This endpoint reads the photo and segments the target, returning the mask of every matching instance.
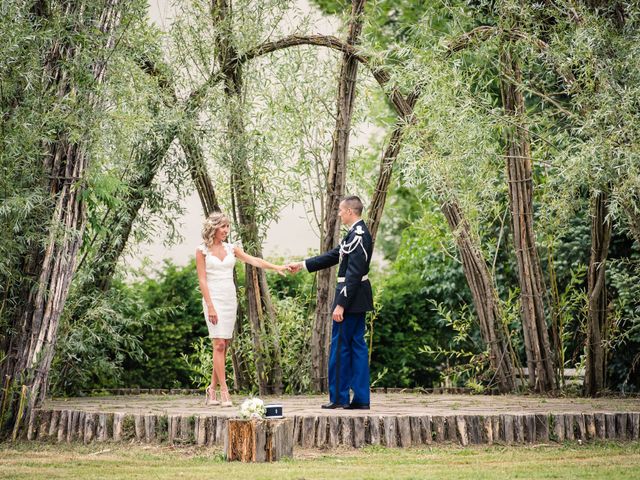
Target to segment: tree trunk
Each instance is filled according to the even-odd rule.
[[[356,87],[358,60],[348,53],[344,53],[339,78],[336,123],[333,139],[331,155],[327,176],[324,215],[321,236],[321,252],[327,251],[335,247],[339,238],[340,225],[337,213],[341,198],[344,194],[350,130]],[[334,299],[335,277],[335,268],[320,270],[317,274],[317,302],[312,337],[311,355],[312,365],[312,383],[314,390],[325,392],[328,388],[327,378],[329,347],[331,335],[331,309]],[[352,45],[358,43],[362,28],[362,18],[365,0],[353,0],[347,44]]]
[[[408,107],[407,111],[398,111],[400,117],[391,135],[388,145],[384,151],[381,159],[377,181],[376,185],[368,212],[368,226],[374,244],[382,217],[395,161],[400,151],[403,134],[406,128],[412,120],[414,108],[420,93],[416,91],[405,99],[403,103]]]
[[[252,386],[252,382],[248,364],[251,360],[242,356],[235,346],[235,342],[231,342],[230,349],[231,354],[234,378],[234,386],[236,391],[247,390]],[[232,190],[231,195],[231,208],[234,224],[239,225],[234,195]],[[238,338],[242,334],[244,327],[241,321],[237,321],[234,330],[234,338]],[[244,307],[242,302],[238,302],[238,309],[237,314],[239,320],[245,317]],[[234,268],[233,275],[234,285],[238,286],[237,270]],[[233,184],[232,180],[229,184]]]
[[[217,200],[213,183],[207,169],[206,159],[197,140],[190,129],[180,132],[179,137],[181,145],[186,156],[191,176],[199,196],[205,217],[214,212],[220,212],[220,207]]]
[[[469,224],[455,200],[447,200],[441,203],[441,209],[453,233],[461,258],[466,279],[471,292],[475,309],[478,317],[481,334],[484,342],[488,346],[490,364],[495,373],[495,379],[500,391],[504,393],[515,390],[515,369],[513,359],[515,355],[508,337],[507,329],[503,322],[503,317],[493,279],[491,273],[481,252],[478,243],[473,237]]]
[[[503,45],[500,57],[501,79],[500,85],[504,112],[509,124],[506,130],[505,141],[506,166],[515,253],[517,261],[522,320],[529,376],[530,387],[541,392],[553,391],[556,387],[552,356],[544,311],[544,292],[542,272],[536,247],[533,220],[533,191],[532,164],[529,135],[525,120],[525,105],[523,96],[519,86],[522,82],[521,70],[517,59],[513,58],[508,45]]]
[[[35,288],[25,288],[20,293],[20,305],[11,321],[11,327],[3,345],[4,360],[0,372],[3,384],[0,418],[5,420],[0,427],[3,437],[11,431],[13,440],[28,426],[32,426],[35,408],[46,396],[48,377],[55,346],[59,321],[75,269],[86,221],[83,180],[88,166],[87,144],[69,140],[67,132],[61,131],[57,140],[45,146],[44,170],[48,175],[52,206],[50,228],[43,250],[37,247],[26,262],[28,269],[37,280]],[[88,30],[97,25],[104,39],[100,53],[91,66],[93,83],[85,93],[74,83],[66,65],[73,62],[80,49],[69,37],[55,40],[50,50],[45,53],[45,71],[51,83],[48,88],[56,92],[59,98],[77,94],[86,95],[86,103],[93,108],[100,108],[100,102],[95,89],[104,79],[107,58],[115,43],[114,33],[119,23],[121,6],[119,0],[106,0],[99,5],[88,6],[83,2],[67,3],[57,6],[67,16],[77,17],[77,27]]]
[[[246,135],[241,106],[243,85],[241,64],[233,61],[238,57],[237,48],[232,44],[231,9],[230,1],[225,0],[212,0],[212,15],[218,29],[216,44],[219,64],[223,70],[228,109],[228,133],[231,170],[232,188],[238,215],[240,236],[248,253],[255,256],[262,256],[257,223],[255,197],[253,193],[254,187],[244,148]],[[282,375],[279,340],[275,331],[276,321],[264,270],[245,265],[247,304],[253,342],[260,396],[270,393],[282,393]],[[270,346],[263,341],[266,336],[267,328],[273,330],[271,337],[273,341]]]
[[[608,195],[603,192],[597,192],[592,196],[591,235],[591,251],[588,274],[588,329],[586,343],[586,367],[584,383],[585,395],[594,396],[602,392],[605,387],[606,371],[606,353],[604,343],[607,339],[607,299],[606,276],[606,263],[611,236],[612,224],[607,218],[608,210]]]

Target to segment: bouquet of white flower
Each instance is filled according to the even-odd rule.
[[[240,407],[239,414],[241,418],[246,419],[260,419],[264,418],[266,413],[266,409],[264,403],[261,399],[257,398],[249,398],[244,401]]]

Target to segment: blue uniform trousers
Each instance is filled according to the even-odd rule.
[[[333,322],[329,361],[329,393],[331,402],[345,405],[350,403],[349,390],[353,390],[354,395],[352,401],[353,403],[370,404],[369,368],[368,361],[368,348],[364,337],[365,331],[365,322],[366,312],[361,313],[345,313],[343,322]]]

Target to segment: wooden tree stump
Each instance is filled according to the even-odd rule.
[[[514,435],[515,435],[514,439],[515,443],[521,444],[525,442],[524,425],[524,419],[523,415],[513,415],[514,425]]]
[[[340,425],[338,417],[333,417],[329,417],[329,429],[328,440],[327,445],[330,447],[334,447],[338,445],[339,441],[339,429]]]
[[[353,447],[358,448],[364,446],[365,442],[365,430],[366,432],[365,424],[365,417],[353,417]]]
[[[315,442],[317,417],[311,416],[307,416],[302,419],[301,428],[301,433],[300,431],[301,438],[300,443],[302,447],[307,448],[312,448]]]
[[[536,439],[536,424],[535,415],[529,414],[523,415],[524,431],[524,442],[531,444],[535,443]]]
[[[216,436],[217,426],[218,420],[216,416],[210,416],[212,417],[207,417],[206,422],[206,428],[207,432],[206,437],[206,445],[211,446],[217,443],[219,439],[218,440]],[[219,422],[222,423],[222,421]]]
[[[59,421],[61,413],[59,410],[54,410],[52,413],[51,417],[51,421],[49,426],[48,435],[46,435],[50,438],[54,438],[57,434]]]
[[[421,416],[421,435],[424,440],[424,443],[430,445],[433,441],[433,436],[432,423],[431,416]]]
[[[60,415],[58,423],[57,438],[58,443],[61,443],[66,437],[67,426],[69,413],[67,410],[63,410]]]
[[[411,446],[412,441],[411,428],[411,424],[409,416],[398,416],[397,419],[398,443],[398,446],[405,448]]]
[[[145,429],[145,441],[148,443],[155,441],[156,437],[156,427],[157,419],[155,415],[148,414],[150,415],[145,415],[145,419],[144,423]]]
[[[477,444],[486,443],[486,439],[484,435],[482,419],[479,415],[466,415],[465,419],[467,423],[467,437],[470,443]]]
[[[585,420],[583,414],[575,414],[574,417],[575,424],[577,428],[576,431],[576,440],[587,441],[588,439]]]
[[[622,440],[627,440],[627,413],[616,413],[616,423],[617,439]]]
[[[216,444],[222,444],[226,441],[227,435],[227,429],[228,423],[226,419],[222,417],[216,417],[216,430],[215,432]]]
[[[341,433],[340,437],[341,441],[341,445],[349,446],[349,447],[353,446],[354,441],[353,438],[353,419],[350,417],[341,417]]]
[[[374,445],[378,445],[382,443],[380,428],[381,417],[377,416],[368,416],[367,419],[367,428],[366,432],[365,441],[369,444]]]
[[[549,416],[546,414],[535,414],[535,423],[536,441],[539,443],[547,443],[549,440]]]
[[[67,443],[74,441],[77,437],[77,431],[79,423],[80,412],[73,409],[68,416],[67,433],[66,439]]]
[[[225,440],[225,450],[228,461],[257,462],[272,462],[284,457],[292,457],[293,453],[294,431],[294,423],[291,418],[272,420],[253,420],[229,419],[227,423],[227,434]]]
[[[381,436],[383,445],[390,448],[397,446],[397,431],[396,418],[392,416],[385,416],[382,420],[382,429]]]
[[[88,444],[92,442],[96,434],[97,414],[93,413],[87,413],[85,417],[84,433],[83,438],[84,444]]]
[[[503,437],[501,437],[501,422],[500,417],[499,415],[495,415],[491,417],[491,419],[493,442],[501,442],[502,439],[503,441]]]
[[[596,413],[595,416],[595,420],[596,434],[598,439],[606,439],[605,413]]]
[[[409,418],[410,424],[411,440],[411,444],[415,446],[423,444],[422,434],[421,417],[417,416],[412,416]]]
[[[451,417],[448,417],[447,421],[451,427],[456,424],[457,429],[457,433],[449,433],[449,440],[454,441],[458,438],[462,446],[467,446],[469,443],[468,426],[465,417],[461,415],[455,417],[455,424]]]
[[[595,418],[593,414],[584,414],[585,428],[586,428],[587,436],[588,440],[593,440],[597,438],[596,435],[596,429]]]
[[[317,426],[315,444],[318,447],[323,447],[326,445],[328,436],[328,430],[329,426],[328,417],[324,416],[319,416]]]
[[[167,428],[168,436],[168,443],[172,444],[176,443],[179,437],[178,436],[180,416],[176,415],[168,415],[168,424]],[[114,424],[115,426],[115,421]]]
[[[452,415],[446,417],[446,421],[445,440],[452,442],[458,442],[457,429],[457,425],[456,416]]]
[[[628,413],[628,419],[627,424],[628,434],[629,440],[638,440],[640,435],[640,414],[636,412],[634,413]]]
[[[196,444],[199,446],[205,445],[206,441],[206,421],[207,421],[206,417],[202,417],[196,416],[194,424],[194,436]]]
[[[502,439],[507,445],[514,443],[514,416],[506,414],[501,417],[502,431]]]
[[[117,442],[122,440],[123,434],[123,428],[125,413],[114,413],[113,424],[113,440]]]
[[[565,424],[564,415],[558,414],[553,417],[554,421],[554,425],[553,425],[555,440],[560,443],[565,442]]]
[[[570,440],[571,441],[575,440],[575,428],[574,415],[572,414],[567,414],[564,416],[565,420],[565,436],[566,440]]]
[[[606,439],[617,439],[616,432],[616,418],[615,414],[611,413],[606,413],[605,415]]]
[[[482,420],[482,437],[485,442],[490,445],[494,443],[493,422],[493,417],[485,416]]]
[[[444,435],[445,427],[445,418],[441,416],[434,416],[432,419],[433,429],[434,435],[434,439],[436,443],[440,443],[444,442],[445,438],[445,433]]]

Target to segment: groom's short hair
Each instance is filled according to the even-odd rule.
[[[361,216],[364,207],[361,199],[357,196],[352,195],[350,196],[345,196],[342,200],[347,206],[347,207],[351,209],[359,216]]]

